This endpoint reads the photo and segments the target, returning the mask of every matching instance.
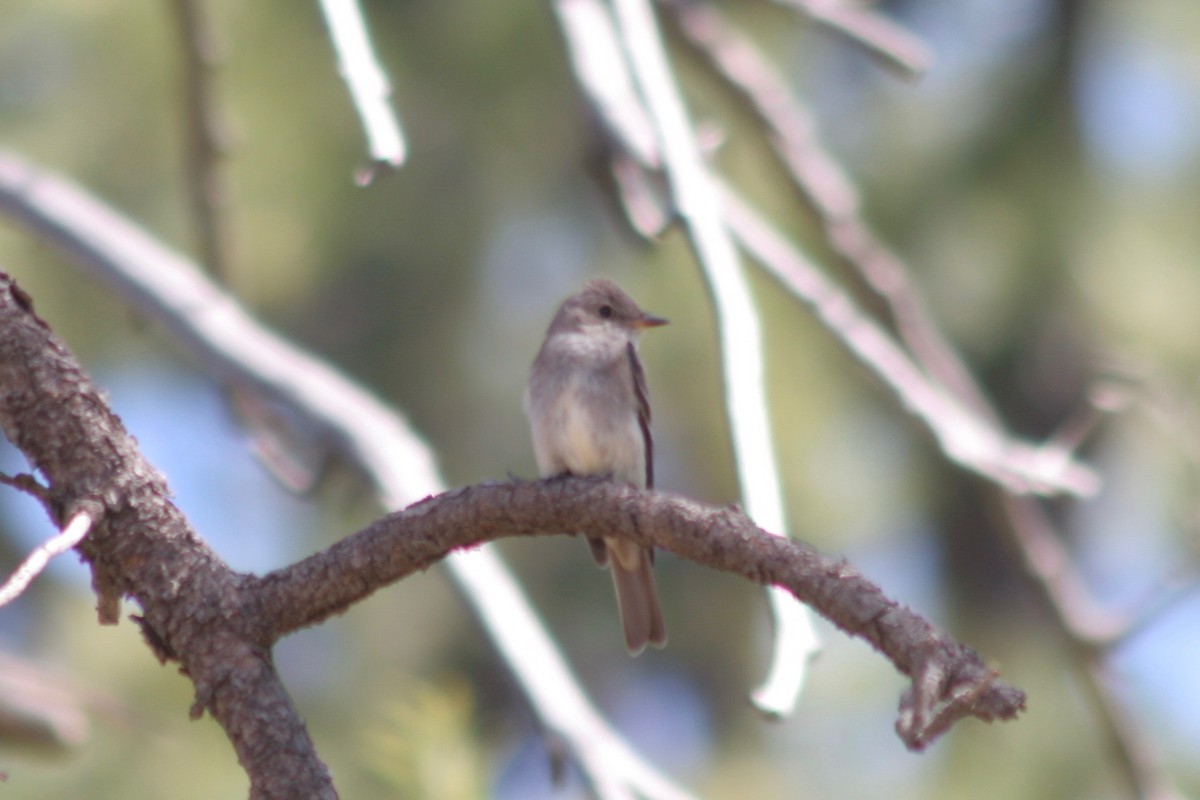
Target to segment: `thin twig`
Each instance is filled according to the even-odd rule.
[[[649,0],[613,0],[617,31],[622,40],[635,81],[645,99],[646,109],[654,126],[663,167],[669,181],[675,207],[683,223],[704,276],[716,314],[727,411],[741,492],[748,513],[766,529],[786,536],[780,479],[772,446],[763,378],[762,340],[758,319],[734,244],[727,229],[718,192],[700,153],[683,101],[673,79]],[[808,661],[818,647],[810,618],[788,597],[773,589],[770,595],[777,625],[774,660],[767,681],[753,693],[754,703],[767,714],[780,715],[791,713],[803,685]]]
[[[174,0],[174,13],[182,56],[187,178],[200,253],[200,260],[219,281],[228,283],[231,234],[229,220],[225,213],[228,191],[221,171],[221,160],[227,148],[227,134],[218,112],[212,89],[212,76],[217,60],[217,35],[210,22],[206,0]]]
[[[922,41],[895,23],[861,4],[838,0],[774,0],[779,4],[798,12],[837,33],[908,77],[918,77],[927,71],[932,61],[932,53]]]
[[[1001,507],[1009,534],[1017,546],[1016,550],[1026,574],[1033,579],[1063,631],[1075,645],[1088,650],[1097,650],[1107,645],[1126,628],[1123,621],[1094,603],[1070,553],[1036,500],[997,493],[992,497]]]
[[[7,581],[0,588],[0,607],[4,606],[21,595],[29,585],[45,568],[53,558],[64,553],[79,544],[91,529],[94,521],[88,512],[82,511],[74,515],[67,525],[57,534],[34,549]]]
[[[932,381],[875,321],[858,310],[850,296],[831,282],[729,186],[725,188],[726,214],[733,232],[742,246],[788,290],[811,306],[816,315],[843,345],[874,372],[894,392],[901,405],[915,415],[935,437],[946,457],[1015,493],[1092,495],[1099,487],[1099,478],[1093,470],[1075,460],[1071,452],[1049,444],[1036,445],[1018,441],[963,405],[954,395]]]
[[[603,0],[554,0],[553,5],[565,42],[572,69],[592,112],[590,117],[601,130],[594,145],[596,171],[603,189],[614,194],[631,229],[645,239],[655,241],[673,222],[673,212],[661,178],[659,150],[653,125],[638,93],[617,33],[610,8]]]
[[[1146,737],[1118,698],[1107,677],[1109,657],[1121,634],[1128,630],[1126,623],[1099,609],[1089,595],[1071,557],[1038,500],[1031,497],[1014,497],[992,488],[992,499],[1002,509],[1006,535],[1012,540],[1029,576],[1049,611],[1052,620],[1070,647],[1081,672],[1081,682],[1090,698],[1099,735],[1113,756],[1110,760],[1132,791],[1140,800],[1182,800],[1183,795],[1172,787]]]
[[[641,101],[621,48],[613,18],[607,6],[600,0],[554,0],[554,9],[568,46],[568,53],[573,71],[590,102],[596,107],[598,120],[611,128],[610,134],[619,136],[630,154],[640,163],[655,166],[659,164],[658,146],[653,125]]]
[[[262,327],[190,263],[72,183],[0,150],[0,211],[69,253],[140,310],[155,319],[204,362],[218,379],[255,389],[291,409],[297,419],[305,419],[337,455],[364,471],[382,507],[396,509],[445,489],[432,452],[399,414],[325,364]],[[594,784],[614,780],[646,797],[675,800],[687,795],[621,742],[593,708],[561,654],[493,547],[485,547],[450,557],[444,562],[543,723],[580,755],[587,779]]]
[[[999,418],[961,358],[937,328],[912,282],[906,265],[881,242],[862,216],[862,201],[855,185],[818,138],[816,124],[799,98],[751,38],[713,6],[693,0],[659,0],[671,10],[685,39],[705,58],[719,77],[766,127],[771,148],[802,197],[816,215],[827,243],[849,269],[849,276],[885,301],[898,335],[924,369],[981,416],[998,425]]]
[[[0,473],[0,484],[6,485],[24,492],[37,500],[48,513],[52,513],[52,505],[49,489],[40,483],[33,475],[26,473],[20,473],[14,476],[4,473]]]
[[[364,18],[355,0],[321,0],[321,6],[339,62],[340,71],[348,87],[366,135],[371,165],[357,173],[356,180],[361,186],[370,183],[382,168],[394,170],[402,165],[406,157],[406,146],[399,122],[390,102],[392,88],[373,51]]]

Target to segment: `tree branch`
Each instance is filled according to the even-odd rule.
[[[355,0],[321,0],[321,6],[339,62],[339,67],[359,115],[366,137],[371,164],[359,172],[355,179],[361,185],[369,184],[381,169],[396,170],[402,165],[406,157],[406,146],[398,120],[390,104],[391,86],[373,51],[365,21]]]
[[[936,440],[946,458],[981,475],[1007,491],[1018,494],[1058,494],[1092,496],[1099,490],[1101,481],[1094,469],[1078,461],[1073,452],[1057,439],[1040,444],[1020,441],[992,421],[992,414],[979,414],[913,361],[905,350],[874,319],[857,308],[849,294],[823,276],[822,272],[729,187],[724,194],[728,221],[741,246],[793,295],[810,306],[819,320],[852,355],[869,368],[897,398],[899,405],[919,419]]]
[[[316,555],[263,577],[250,589],[260,596],[264,625],[281,635],[341,612],[380,587],[426,569],[452,551],[507,537],[557,534],[565,530],[580,535],[618,536],[667,550],[680,557],[769,586],[779,586],[851,635],[866,640],[913,681],[897,728],[908,747],[919,750],[959,718],[970,715],[987,720],[1013,718],[1024,705],[1024,693],[995,681],[996,676],[972,651],[952,639],[911,610],[896,603],[846,562],[827,558],[801,542],[772,534],[756,526],[738,507],[712,508],[680,496],[650,492],[596,478],[559,478],[547,480],[479,484],[432,497],[383,518]]]
[[[722,84],[759,119],[773,154],[790,177],[795,188],[817,217],[826,242],[847,268],[846,275],[885,301],[895,332],[922,367],[980,416],[997,425],[1000,419],[959,356],[931,319],[904,263],[878,237],[862,216],[862,198],[851,179],[819,140],[816,123],[784,77],[751,38],[711,4],[692,0],[659,0],[670,12],[685,40],[702,55]]]
[[[327,770],[319,761],[304,726],[272,667],[269,647],[252,616],[245,614],[244,577],[230,571],[197,535],[170,499],[165,479],[143,458],[135,443],[67,349],[33,312],[31,300],[5,273],[0,273],[0,422],[0,428],[45,477],[51,518],[59,525],[83,513],[94,522],[78,549],[91,568],[102,623],[117,622],[120,598],[127,596],[139,604],[142,614],[136,618],[146,640],[160,660],[177,660],[197,688],[193,716],[207,710],[223,726],[251,780],[251,798],[336,797]]]
[[[1125,708],[1110,680],[1110,659],[1128,623],[1115,615],[1104,611],[1089,592],[1073,558],[1036,497],[1012,497],[992,487],[989,499],[1000,513],[1002,535],[1012,547],[1035,591],[1046,607],[1050,621],[1069,648],[1071,660],[1075,662],[1081,685],[1095,712],[1097,733],[1112,756],[1111,761],[1134,795],[1145,800],[1182,800],[1183,795],[1171,785],[1156,753],[1135,717]]]
[[[173,6],[182,57],[186,172],[201,261],[220,282],[230,281],[230,225],[226,211],[228,189],[221,170],[221,159],[226,150],[228,136],[217,109],[211,78],[217,58],[217,35],[209,19],[209,9],[206,0],[173,0]]]
[[[835,32],[907,76],[916,77],[927,71],[932,60],[930,50],[921,40],[877,12],[864,7],[862,3],[845,0],[774,0],[779,5],[788,7]]]
[[[86,511],[80,511],[74,515],[65,527],[57,534],[34,549],[13,574],[0,588],[0,608],[21,595],[29,585],[45,568],[53,558],[66,552],[78,545],[91,529],[93,520]]]

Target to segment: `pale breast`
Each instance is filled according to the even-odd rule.
[[[543,405],[534,416],[534,436],[540,469],[545,473],[564,471],[582,475],[611,473],[616,479],[641,485],[645,476],[644,446],[636,415],[636,407],[629,386],[611,376],[582,372],[573,375],[561,384],[552,401]]]

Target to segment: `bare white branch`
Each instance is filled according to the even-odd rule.
[[[920,419],[937,440],[946,457],[1018,494],[1070,494],[1087,497],[1099,490],[1101,480],[1093,469],[1075,460],[1073,452],[1054,441],[1039,445],[1020,441],[965,406],[953,393],[931,380],[875,321],[860,311],[848,294],[835,285],[757,212],[727,186],[725,196],[729,222],[741,245],[793,294],[811,306],[817,318],[894,392],[901,405]]]
[[[786,535],[780,480],[772,444],[763,377],[762,338],[757,315],[734,244],[726,224],[719,191],[703,159],[684,103],[672,75],[649,0],[612,0],[618,29],[636,82],[657,135],[663,167],[670,182],[675,207],[683,221],[706,280],[717,317],[725,387],[726,406],[742,497],[748,514],[763,528]],[[754,694],[754,701],[766,712],[777,716],[790,713],[803,686],[808,661],[818,646],[809,613],[787,594],[772,588],[770,593],[777,626],[774,658],[768,679]]]
[[[601,0],[556,0],[554,8],[568,46],[573,71],[598,111],[599,121],[613,129],[611,133],[620,137],[633,156],[642,164],[658,165],[658,148],[653,126],[640,99],[625,60],[609,9]]]
[[[536,680],[521,682],[546,727],[564,736],[585,777],[599,796],[605,800],[640,797],[650,800],[690,800],[691,796],[673,783],[630,748],[606,723],[580,690],[554,643],[545,633],[518,584],[490,546],[458,553],[451,557],[452,573],[470,597],[472,585],[488,586],[487,603],[473,602],[476,610],[505,659],[518,676],[537,676]]]
[[[347,85],[362,122],[373,166],[359,174],[359,183],[369,183],[377,167],[384,166],[394,169],[402,165],[406,157],[406,146],[399,122],[390,103],[392,88],[373,51],[366,25],[355,0],[321,0],[321,6],[339,62],[340,72]]]
[[[30,554],[0,589],[0,607],[4,606],[21,595],[29,585],[46,567],[53,558],[66,552],[81,542],[91,529],[94,521],[87,512],[78,512],[62,531],[36,548]]]

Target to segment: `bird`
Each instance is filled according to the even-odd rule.
[[[600,278],[587,282],[580,291],[564,300],[553,317],[532,367],[523,403],[531,424],[535,456],[541,477],[568,475],[601,475],[642,488],[653,488],[653,442],[650,429],[651,413],[645,373],[636,348],[642,330],[667,324],[665,319],[644,312],[630,296],[611,280]],[[653,574],[654,549],[619,537],[588,537],[588,542],[597,565],[611,570],[627,650],[635,656],[649,645],[664,647],[667,639]]]

